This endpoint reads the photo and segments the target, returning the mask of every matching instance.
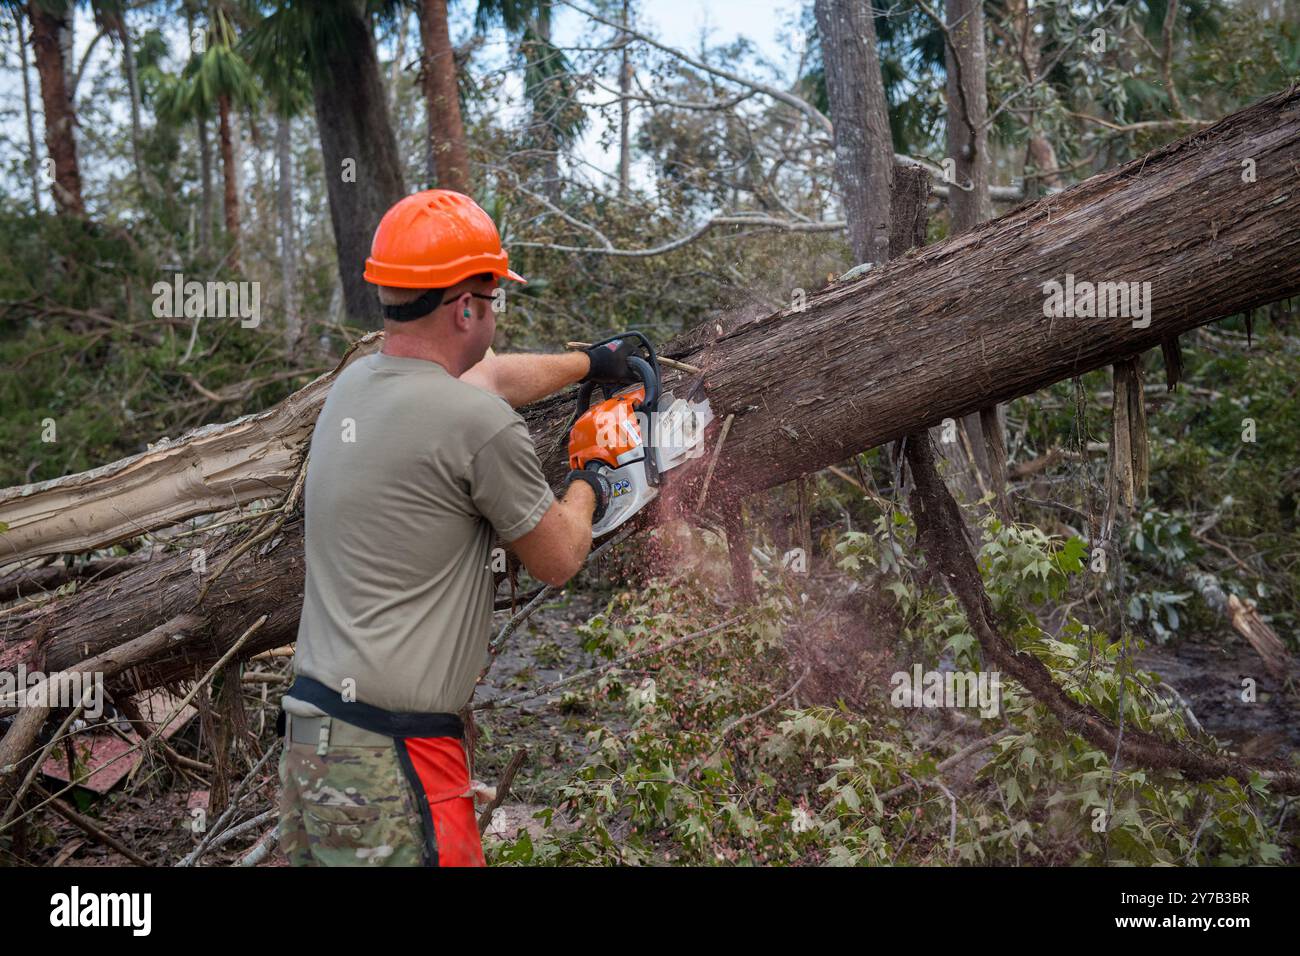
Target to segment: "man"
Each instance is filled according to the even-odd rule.
[[[574,472],[560,501],[548,487],[525,424],[513,409],[579,381],[629,382],[630,343],[565,355],[491,355],[498,279],[524,280],[510,270],[495,226],[482,208],[460,193],[434,189],[405,198],[388,211],[376,231],[364,278],[378,287],[386,318],[383,351],[351,362],[333,385],[314,429],[306,482],[306,581],[292,687],[284,700],[287,728],[281,765],[281,843],[292,865],[484,865],[459,712],[466,706],[486,660],[494,590],[493,534],[511,548],[534,578],[561,586],[581,568],[591,546],[591,527],[608,505],[609,484],[591,473]]]

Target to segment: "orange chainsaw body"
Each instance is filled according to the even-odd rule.
[[[593,462],[602,463],[615,470],[629,462],[642,458],[645,453],[643,438],[635,407],[645,399],[644,385],[638,385],[589,407],[577,420],[571,430],[569,445],[569,463],[571,469],[583,469]]]

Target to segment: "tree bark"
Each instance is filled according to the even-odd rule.
[[[370,27],[360,3],[339,11],[341,36],[324,51],[324,63],[312,76],[314,103],[322,150],[323,165],[345,308],[349,319],[367,328],[379,328],[383,316],[373,287],[364,281],[363,272],[373,233],[384,213],[404,194],[403,177]]]
[[[39,180],[39,159],[37,150],[30,81],[26,30],[21,13],[14,18],[17,27],[20,58],[20,67],[22,74],[25,125],[28,145],[28,171],[34,213],[39,214],[41,210]]]
[[[619,78],[620,147],[619,152],[619,197],[626,197],[630,187],[630,95],[633,70],[630,58],[630,37],[625,34],[621,37],[625,41],[621,52]],[[623,0],[621,19],[623,26],[628,26],[630,17],[629,0]]]
[[[199,212],[199,244],[202,256],[206,261],[211,251],[213,211],[212,165],[211,149],[206,116],[199,115],[195,121],[196,136],[200,155],[201,201]],[[187,37],[193,37],[194,19],[192,7],[185,3]]]
[[[197,120],[197,135],[199,143],[202,194],[200,212],[200,247],[205,258],[211,253],[214,195],[212,170],[213,166],[207,119],[200,116]]]
[[[983,6],[981,0],[948,0],[945,9],[947,23],[956,25],[948,28],[949,42],[945,48],[947,117],[947,145],[949,157],[954,160],[955,188],[950,190],[949,205],[953,233],[966,231],[990,218],[992,214],[989,186],[990,167],[987,128],[984,123],[988,113],[987,86],[987,60],[985,44]]]
[[[924,245],[927,238],[931,184],[929,173],[921,167],[898,165],[894,173],[894,181],[891,197],[891,227],[889,247],[889,257],[893,259],[903,255],[910,249]]]
[[[63,19],[49,12],[39,2],[30,2],[27,9],[32,28],[32,43],[40,84],[45,120],[45,138],[47,151],[54,164],[52,194],[59,214],[84,217],[85,211],[74,131],[75,116],[67,80],[68,67],[60,40],[64,28]]]
[[[71,581],[98,581],[138,566],[148,561],[148,554],[137,553],[123,556],[91,559],[82,564],[71,566],[62,562],[53,563],[0,575],[0,603],[29,598],[38,597]]]
[[[222,160],[224,189],[223,200],[224,223],[229,251],[227,262],[231,271],[237,271],[240,266],[240,221],[237,173],[231,117],[231,104],[229,96],[223,94],[218,99],[220,151]]]
[[[817,0],[815,10],[822,51],[833,127],[835,168],[855,263],[882,263],[888,260],[891,230],[890,207],[894,173],[893,148],[877,45],[871,0]]]
[[[419,9],[424,59],[422,75],[427,114],[430,158],[429,179],[440,187],[470,194],[469,164],[462,116],[460,109],[456,68],[449,30],[447,0],[423,0]]]
[[[1300,292],[1300,194],[1291,165],[1300,159],[1300,86],[1268,98],[1180,141],[955,237],[908,253],[855,281],[835,284],[809,298],[805,310],[724,321],[720,335],[710,323],[665,344],[662,354],[701,367],[717,421],[735,413],[708,500],[769,487],[838,462],[859,451],[1154,348],[1171,335]],[[266,412],[223,426],[208,426],[168,445],[80,475],[0,491],[0,552],[7,560],[100,547],[200,514],[273,495],[291,482],[333,372]],[[1052,318],[1044,316],[1044,282],[1063,281],[1066,272],[1090,281],[1150,281],[1152,306],[1149,324],[1136,326],[1130,318]],[[563,395],[532,407],[526,413],[544,465],[556,483],[566,472],[561,446],[572,398]],[[1240,157],[1256,159],[1257,182],[1241,183]],[[696,383],[672,372],[667,383],[681,395]],[[366,337],[353,355],[379,347],[377,337]]]
[[[143,193],[146,188],[146,172],[141,154],[141,96],[134,48],[128,23],[124,12],[118,23],[118,33],[122,43],[123,70],[127,82],[130,101],[132,158],[138,186]]]
[[[551,77],[530,104],[532,113],[528,138],[538,153],[541,191],[551,203],[558,205],[561,201],[564,184],[560,175],[560,137],[556,121],[561,108],[559,97],[551,85],[556,78]],[[525,59],[535,61],[541,56],[549,56],[551,33],[550,7],[540,6],[538,14],[531,20],[538,42],[521,44],[521,51]]]
[[[1023,118],[1029,130],[1026,152],[1025,192],[1027,198],[1037,198],[1047,188],[1060,188],[1062,180],[1054,147],[1039,125],[1039,112],[1032,110]],[[1041,38],[1035,28],[1038,18],[1035,10],[1030,7],[1029,0],[1007,0],[1006,13],[1010,28],[1011,40],[1017,44],[1016,53],[1021,63],[1026,84],[1038,83],[1041,67]],[[1044,83],[1039,88],[1048,95],[1052,95],[1051,85]]]
[[[948,25],[945,49],[947,97],[947,134],[948,154],[955,162],[955,181],[949,192],[950,234],[965,232],[992,217],[990,182],[992,164],[988,146],[987,62],[983,0],[946,0],[945,15]],[[957,464],[969,456],[967,475],[975,481],[957,479],[968,497],[980,497],[975,488],[994,492],[1002,518],[1009,518],[1005,484],[998,479],[1005,475],[1005,460],[994,461],[996,449],[1005,449],[1004,418],[995,407],[982,415],[979,410],[966,414],[960,423],[968,441],[959,445],[948,445],[945,449]]]
[[[24,703],[10,729],[0,741],[0,784],[5,783],[26,759],[44,721],[53,709],[55,701],[68,699],[67,692],[58,688],[77,688],[71,673],[78,670],[87,675],[98,675],[106,684],[130,668],[139,666],[157,673],[159,656],[169,654],[182,661],[180,653],[191,636],[202,631],[205,622],[200,615],[182,612],[175,617],[161,622],[142,635],[128,640],[104,643],[102,654],[88,653],[83,647],[71,668],[50,667],[43,688],[22,689]],[[145,686],[155,686],[149,682],[156,678],[145,678]]]
[[[288,354],[297,354],[303,333],[303,324],[299,312],[296,292],[297,278],[297,254],[293,210],[293,168],[291,143],[292,121],[286,116],[277,116],[276,144],[278,169],[277,194],[277,210],[279,222],[282,285],[284,305],[285,343]]]

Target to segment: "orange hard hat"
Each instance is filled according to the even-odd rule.
[[[389,209],[377,227],[364,274],[365,280],[378,286],[419,289],[446,289],[476,274],[487,273],[523,283],[524,279],[511,270],[496,227],[489,215],[470,197],[451,190],[431,189],[405,197]]]

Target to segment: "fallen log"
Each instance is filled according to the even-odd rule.
[[[81,552],[101,548],[201,515],[233,508],[286,491],[292,481],[330,384],[351,359],[378,348],[379,338],[373,333],[356,344],[333,371],[320,376],[265,412],[248,415],[231,422],[200,427],[173,441],[163,438],[145,452],[85,472],[0,491],[0,567],[38,555]]]
[[[667,344],[665,355],[704,369],[704,385],[719,421],[735,414],[708,499],[725,509],[746,493],[790,480],[871,447],[1141,352],[1195,326],[1300,292],[1300,86],[1279,93],[1147,156],[947,240],[809,296],[805,308],[702,327]],[[196,608],[204,579],[181,553],[32,611],[0,617],[0,665],[39,645],[52,666],[64,667]],[[295,516],[280,529],[271,550],[240,555],[203,601],[213,648],[228,647],[261,612],[270,615],[246,654],[294,640],[302,588],[302,522]],[[219,489],[168,479],[161,493],[142,496],[134,472],[151,462],[115,467],[148,508],[137,513],[120,507],[101,477],[14,489],[0,495],[3,546],[31,555],[67,546],[66,525],[10,520],[15,504],[42,502],[46,494],[93,486],[100,511],[79,516],[75,529],[79,547],[123,531],[101,512],[116,509],[139,531],[161,516],[211,510]],[[308,429],[306,421],[328,386],[328,375],[258,420],[287,422],[283,433],[248,426],[250,419],[208,429],[171,446],[184,468],[208,475],[207,448],[221,447],[220,461],[260,456],[265,470],[243,469],[273,487],[288,487]],[[1149,323],[1124,317],[1070,318],[1044,316],[1045,282],[1064,282],[1068,273],[1089,281],[1151,282]],[[528,409],[528,419],[549,474],[557,480],[566,468],[560,449],[570,401],[562,396]],[[1242,182],[1242,159],[1254,161],[1255,181]],[[678,393],[697,384],[698,377],[678,375]]]
[[[737,414],[721,466],[740,491],[775,485],[932,424],[1017,397],[1146,350],[1202,324],[1283,298],[1300,290],[1300,87],[1292,87],[1143,157],[942,242],[920,248],[866,274],[807,297],[805,307],[704,326],[667,344],[664,355],[706,369],[706,387],[717,412]],[[263,414],[201,429],[164,447],[89,472],[0,492],[0,561],[100,547],[205,512],[223,509],[288,487],[333,372]],[[1126,318],[1051,318],[1044,316],[1045,282],[1065,282],[1067,274],[1089,282],[1150,282],[1150,322],[1141,326]],[[569,413],[567,398],[537,405],[528,416],[544,450]],[[358,342],[354,356],[379,347],[373,334]],[[547,456],[552,476],[563,473],[562,455]],[[1253,181],[1243,182],[1245,161],[1252,163]]]
[[[78,565],[52,564],[13,572],[0,577],[0,604],[23,598],[28,598],[52,591],[71,581],[87,581],[102,580],[147,562],[149,554],[132,554],[124,556],[94,559]]]
[[[0,742],[0,781],[4,780],[29,756],[28,749],[36,739],[45,720],[60,700],[67,699],[66,687],[73,686],[77,677],[110,681],[135,665],[148,665],[161,654],[175,652],[193,633],[202,629],[204,620],[198,615],[183,613],[154,627],[146,633],[127,641],[111,644],[102,652],[89,657],[83,652],[77,658],[75,668],[52,667],[48,676],[37,686],[20,689],[17,702],[4,701],[1,706],[8,708],[15,703],[20,704],[17,717]]]

